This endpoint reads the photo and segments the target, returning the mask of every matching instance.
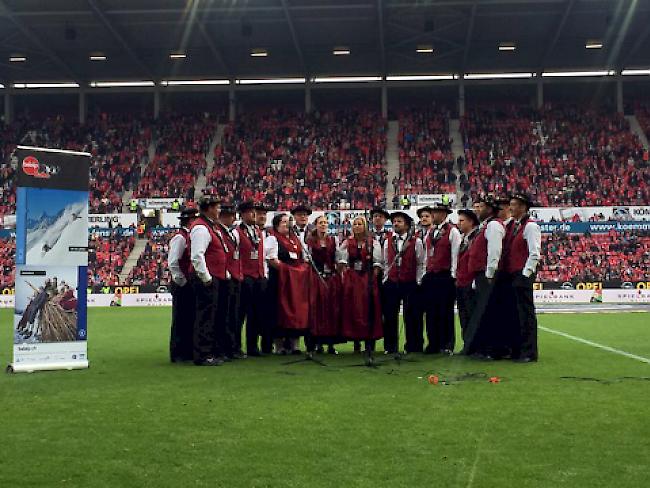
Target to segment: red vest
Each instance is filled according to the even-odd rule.
[[[502,260],[505,262],[505,271],[508,273],[514,273],[522,271],[528,258],[529,254],[527,241],[523,237],[525,226],[529,222],[529,218],[526,215],[522,220],[516,235],[514,233],[516,222],[513,222],[508,228],[505,239],[508,244],[507,247],[508,251]]]
[[[373,257],[372,252],[374,239],[370,238],[363,242],[361,247],[359,248],[357,240],[353,237],[349,237],[347,240],[348,262],[349,268],[355,270],[355,263],[359,261],[362,263],[361,270],[356,271],[360,273],[372,270],[373,266]]]
[[[488,221],[480,230],[476,236],[469,250],[469,258],[468,268],[470,273],[475,276],[486,270],[487,264],[487,240],[485,236],[486,230],[489,223]],[[502,225],[503,225],[501,220],[494,218],[489,221],[495,221]]]
[[[388,280],[395,282],[416,282],[417,260],[415,249],[417,238],[413,236],[403,244],[403,252],[401,258],[401,263],[395,260],[396,253],[394,237],[396,234],[390,232],[387,237],[386,243],[387,249],[388,266],[395,262],[389,273]]]
[[[216,231],[214,227],[205,216],[201,216],[193,221],[190,227],[190,230],[199,225],[206,227],[209,232],[211,237],[211,241],[205,252],[205,261],[209,274],[217,279],[226,280],[226,253],[224,247],[225,243],[224,243],[222,235]]]
[[[242,225],[237,229],[240,237],[240,259],[242,272],[243,276],[258,279],[264,277],[264,253],[262,233],[253,226],[254,231],[259,241],[255,249],[253,242],[248,235],[248,230]],[[257,251],[257,259],[252,258]]]
[[[464,250],[462,244],[459,252],[456,273],[456,287],[465,287],[470,286],[473,280],[474,276],[469,270],[469,259],[471,246],[476,235],[474,235],[470,240],[466,248]]]
[[[187,280],[193,270],[191,263],[190,254],[190,247],[189,232],[185,228],[181,228],[177,235],[181,235],[185,241],[185,248],[183,253],[178,262],[181,271]]]
[[[425,242],[426,246],[427,260],[426,271],[436,273],[444,271],[451,271],[451,261],[452,263],[451,252],[450,233],[453,227],[450,223],[445,223],[438,235],[437,240],[433,240],[434,231],[430,231]]]
[[[224,238],[224,242],[227,244],[226,261],[226,266],[231,278],[240,282],[243,278],[239,245],[231,235],[228,229],[222,226],[220,227],[221,234]]]

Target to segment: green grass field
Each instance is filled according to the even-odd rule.
[[[169,309],[90,309],[89,314],[89,370],[0,375],[0,487],[53,486],[77,487],[177,486],[236,487],[433,487],[644,487],[650,480],[650,365],[540,330],[540,362],[536,364],[486,363],[459,357],[418,356],[415,362],[387,363],[376,369],[353,366],[363,361],[351,351],[337,357],[324,356],[328,368],[307,362],[286,366],[287,358],[273,357],[246,360],[214,369],[170,364],[167,359]],[[650,316],[645,313],[541,315],[540,325],[650,358]],[[11,352],[11,314],[3,310],[0,332],[0,364],[9,363]],[[425,378],[433,372],[451,384],[432,386]],[[501,377],[501,383],[491,385],[482,374]]]

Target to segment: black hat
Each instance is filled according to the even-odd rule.
[[[180,211],[178,218],[180,220],[190,219],[198,217],[199,214],[197,209],[193,207],[183,207]]]
[[[408,214],[402,211],[396,211],[391,214],[390,215],[390,219],[391,221],[395,219],[396,217],[400,217],[404,218],[407,224],[411,225],[413,221],[413,218]]]
[[[236,213],[234,206],[232,205],[226,204],[228,205],[222,205],[220,210],[220,214],[228,214],[235,215]]]
[[[452,210],[449,204],[439,203],[438,203],[429,211],[442,211],[448,213],[446,214],[451,214]]]
[[[219,204],[220,202],[219,198],[215,195],[207,195],[202,197],[201,197],[198,202],[199,209],[204,210],[210,207],[210,206]]]
[[[515,199],[520,201],[524,203],[528,210],[533,204],[533,203],[529,196],[525,194],[521,193],[515,193],[509,198],[511,199]]]
[[[255,203],[253,207],[256,211],[265,212],[267,212],[271,210],[261,202],[257,202],[259,203]]]
[[[246,201],[241,203],[238,207],[238,212],[241,213],[246,212],[252,210],[254,210],[256,206],[255,205],[252,201]]]
[[[375,214],[379,214],[383,215],[386,219],[390,219],[390,214],[386,210],[379,207],[374,207],[370,212],[370,217],[373,218]]]
[[[290,213],[294,215],[298,213],[306,213],[310,216],[312,212],[311,210],[308,206],[300,204],[296,206],[292,209]]]
[[[427,205],[418,209],[417,212],[416,211],[418,217],[421,218],[421,214],[424,212],[427,212],[432,213],[434,209]]]
[[[473,210],[469,209],[461,209],[456,212],[460,215],[464,215],[468,217],[468,218],[472,220],[475,226],[479,225],[479,219],[475,212]]]
[[[488,206],[492,207],[493,209],[498,211],[499,209],[499,202],[491,195],[485,195],[477,198],[476,202],[480,203],[484,203]]]
[[[495,197],[495,200],[498,205],[504,204],[508,205],[510,201],[510,197],[505,195],[501,195],[503,196],[499,196]]]

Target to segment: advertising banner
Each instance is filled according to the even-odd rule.
[[[17,168],[16,243],[16,266],[14,296],[14,348],[13,361],[8,370],[13,372],[60,369],[78,369],[88,367],[87,346],[88,195],[90,154],[77,152],[18,146],[13,156]]]

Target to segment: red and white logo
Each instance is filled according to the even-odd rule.
[[[44,163],[40,163],[36,157],[30,155],[24,158],[22,163],[22,167],[25,174],[32,176],[36,178],[48,179],[59,171],[57,167],[52,167]]]

